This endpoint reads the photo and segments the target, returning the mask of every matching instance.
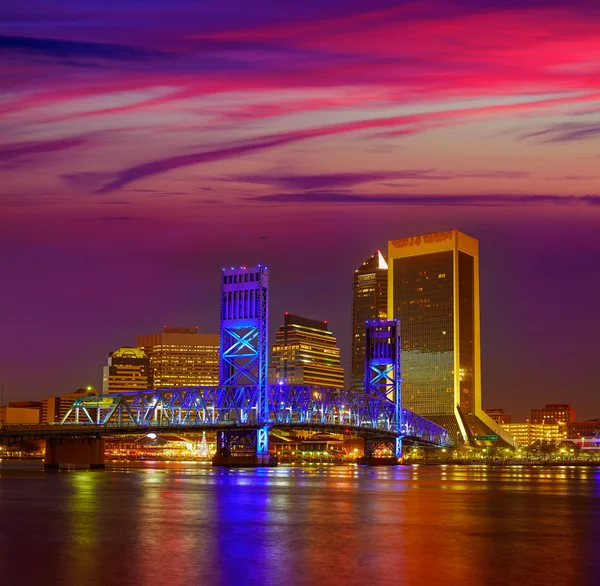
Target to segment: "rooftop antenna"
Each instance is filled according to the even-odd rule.
[[[4,415],[5,411],[4,404],[4,386],[0,384],[0,427],[4,422]]]

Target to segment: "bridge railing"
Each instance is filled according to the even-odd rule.
[[[407,410],[402,410],[401,421],[396,421],[395,407],[393,403],[383,398],[341,389],[296,385],[268,385],[268,420],[261,419],[256,409],[258,388],[254,386],[191,387],[187,388],[150,390],[146,391],[85,397],[76,400],[63,419],[62,424],[102,425],[114,428],[121,427],[247,425],[283,425],[342,426],[372,430],[419,439],[439,445],[446,445],[450,443],[446,430],[427,420]]]

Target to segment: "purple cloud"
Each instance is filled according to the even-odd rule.
[[[245,197],[246,200],[273,203],[304,203],[343,204],[352,203],[423,206],[478,206],[483,207],[548,204],[565,205],[575,205],[579,204],[600,205],[600,195],[573,196],[551,195],[542,194],[536,195],[494,194],[466,195],[408,195],[398,194],[394,195],[376,194],[372,195],[340,192],[315,191],[303,193],[283,193],[260,196]]]
[[[88,138],[80,137],[69,138],[50,141],[26,142],[7,144],[0,146],[0,161],[3,161],[20,157],[43,153],[54,152],[82,146],[88,142]]]
[[[522,139],[531,138],[542,138],[541,142],[548,143],[568,142],[584,140],[595,138],[600,135],[600,123],[578,123],[570,122],[553,125],[541,131],[525,134],[521,136]]]
[[[263,141],[198,153],[170,157],[150,162],[123,170],[117,176],[115,180],[95,191],[100,194],[111,192],[133,182],[146,177],[156,175],[171,170],[197,164],[226,159],[271,148],[306,138],[299,133],[287,135],[276,135]]]
[[[149,49],[112,43],[106,43],[43,38],[0,35],[0,53],[18,53],[64,59],[101,59],[130,61],[163,58],[170,56],[165,53]]]
[[[433,169],[409,169],[396,171],[352,172],[325,174],[287,175],[278,175],[258,174],[234,176],[231,180],[253,183],[272,185],[285,189],[318,189],[345,188],[365,183],[398,180],[447,180],[459,178],[485,178],[508,179],[521,179],[531,176],[532,172],[522,171],[484,171],[444,172]]]

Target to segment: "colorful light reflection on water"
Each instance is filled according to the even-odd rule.
[[[6,463],[0,463],[0,565],[2,584],[183,586],[245,584],[330,585],[375,584],[414,585],[435,583],[480,585],[531,584],[591,585],[600,570],[600,469],[561,467],[548,468],[423,466],[386,468],[326,467],[226,470],[195,464],[133,463],[105,471],[67,470],[56,473],[43,472],[37,463]]]

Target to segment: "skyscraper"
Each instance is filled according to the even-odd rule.
[[[388,266],[381,252],[377,251],[366,260],[354,273],[353,296],[352,358],[351,371],[351,389],[360,392],[364,390],[365,356],[365,323],[372,320],[387,319],[387,300]]]
[[[445,427],[455,439],[470,443],[482,437],[499,436],[510,443],[511,438],[481,409],[480,326],[478,241],[456,230],[444,232],[390,241],[388,248],[389,277],[388,298],[388,317],[400,319],[402,344],[403,406]]]
[[[189,386],[215,386],[219,384],[219,334],[199,334],[197,328],[175,328],[165,326],[163,333],[137,336],[135,344],[149,356],[153,379],[153,388],[173,388]]]
[[[337,345],[336,339],[329,330],[327,322],[310,319],[286,313],[284,317],[284,321],[276,335],[276,340],[272,348],[272,362],[269,379],[273,383],[283,383],[293,385],[311,385],[338,388],[344,388],[344,374],[343,369],[340,365],[340,351]]]
[[[144,390],[152,388],[152,382],[149,357],[139,348],[123,347],[109,354],[108,365],[103,368],[103,393],[115,393],[140,390]]]

